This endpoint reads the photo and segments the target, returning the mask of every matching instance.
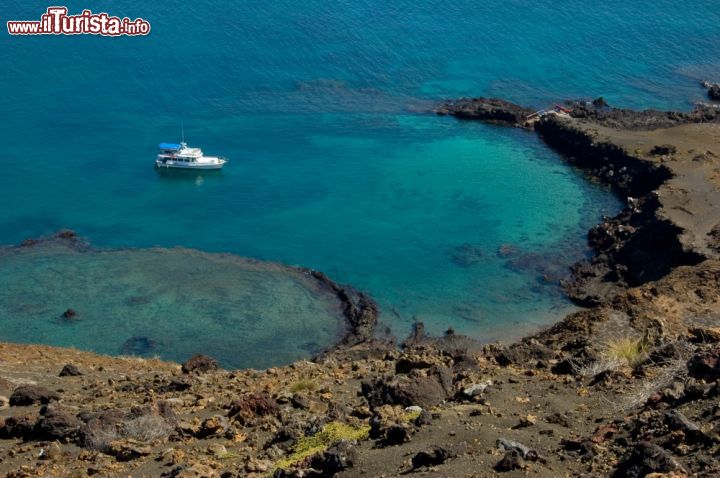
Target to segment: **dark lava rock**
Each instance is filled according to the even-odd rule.
[[[180,376],[178,377],[174,377],[167,383],[162,385],[157,389],[159,393],[163,393],[180,392],[188,390],[192,387],[193,383],[191,379],[185,376]]]
[[[11,416],[6,418],[0,427],[0,438],[8,439],[15,438],[24,438],[32,436],[37,418],[36,414],[27,413]]]
[[[596,108],[604,108],[609,107],[609,105],[606,100],[602,97],[599,97],[592,101],[592,105]]]
[[[410,441],[410,427],[405,424],[396,424],[391,426],[385,430],[385,436],[382,442],[382,446],[389,446],[400,445]]]
[[[432,424],[432,413],[426,410],[422,410],[418,416],[413,422],[415,426],[419,427],[428,425]]]
[[[499,472],[506,472],[510,471],[524,468],[525,464],[520,452],[514,449],[513,449],[506,452],[502,459],[494,466],[494,469]]]
[[[704,441],[707,437],[701,430],[699,426],[690,420],[683,414],[676,410],[671,410],[665,414],[665,422],[671,430],[680,430],[690,439],[694,441]]]
[[[353,467],[354,463],[357,459],[357,455],[354,449],[350,443],[346,441],[342,441],[324,452],[317,454],[311,458],[310,464],[315,474],[305,475],[308,476],[314,476],[318,478],[329,478],[333,477],[338,473]]]
[[[56,238],[69,240],[73,240],[77,238],[77,233],[74,231],[67,229],[69,230],[64,230],[58,231],[55,235]]]
[[[363,382],[362,387],[362,392],[371,407],[376,407],[386,404],[409,406],[417,405],[423,408],[430,408],[451,397],[454,393],[450,370],[445,367],[434,366],[426,371],[414,370],[406,375],[382,378],[373,382]]]
[[[617,478],[625,477],[630,478],[638,478],[643,477],[650,473],[667,473],[675,471],[685,471],[682,467],[667,451],[655,444],[645,441],[641,441],[636,446],[632,452],[618,467],[613,476]]]
[[[25,385],[17,388],[15,390],[10,397],[9,402],[11,406],[27,406],[39,403],[46,404],[53,400],[59,400],[60,398],[59,394],[48,390],[42,387],[33,385]]]
[[[201,373],[217,370],[218,368],[218,362],[214,359],[208,356],[200,354],[197,354],[182,364],[182,371],[187,374],[192,372]]]
[[[426,451],[421,451],[412,457],[412,465],[414,469],[425,467],[436,466],[445,463],[448,459],[452,458],[452,453],[441,447],[435,446]]]
[[[229,405],[228,417],[239,421],[243,424],[249,423],[258,418],[278,413],[278,403],[266,393],[258,393],[250,395],[234,401]]]
[[[44,406],[41,411],[41,415],[35,425],[35,437],[39,439],[50,439],[50,440],[66,438],[75,434],[80,430],[82,423],[77,417],[52,404]]]
[[[403,357],[396,362],[395,369],[396,374],[406,374],[410,372],[415,369],[427,369],[432,367],[433,363],[429,361],[420,359],[415,359]]]
[[[81,376],[82,374],[78,368],[78,367],[72,364],[66,364],[60,372],[59,375],[60,377],[71,376]]]
[[[715,348],[695,355],[689,360],[687,365],[690,375],[697,378],[701,378],[713,380],[720,378],[720,347],[715,347]]]
[[[452,100],[445,102],[436,109],[437,115],[451,115],[461,119],[470,119],[496,123],[507,124],[518,126],[524,124],[528,116],[535,112],[534,111],[509,102],[504,100],[492,98],[484,98]]]
[[[720,101],[720,84],[718,83],[713,83],[715,84],[710,84],[708,87],[708,97],[712,100],[716,101]]]
[[[648,130],[660,128],[666,128],[682,124],[706,122],[720,122],[720,111],[711,105],[697,105],[691,112],[684,112],[647,110],[639,111],[617,108],[597,108],[590,103],[584,102],[577,102],[572,105],[571,112],[572,117],[584,119],[606,126],[619,129],[636,130]]]
[[[665,155],[671,155],[677,153],[677,148],[673,145],[667,144],[662,145],[656,145],[650,150],[650,154],[658,156]]]
[[[502,366],[508,366],[512,364],[526,364],[532,362],[536,362],[539,360],[549,360],[553,359],[557,356],[554,351],[545,345],[534,339],[526,339],[521,342],[516,344],[511,347],[502,348],[497,351],[494,356],[497,363]]]

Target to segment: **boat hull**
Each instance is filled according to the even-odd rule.
[[[223,168],[225,162],[211,163],[183,163],[167,161],[168,162],[156,161],[156,168],[167,169],[194,170],[218,170]]]

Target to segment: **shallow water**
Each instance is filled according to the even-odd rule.
[[[339,300],[317,281],[298,271],[277,264],[246,260],[225,254],[208,254],[186,249],[152,249],[80,251],[60,243],[42,243],[36,246],[0,249],[0,315],[3,325],[3,341],[50,343],[62,346],[89,346],[96,351],[109,354],[153,356],[182,361],[199,352],[211,353],[224,365],[261,367],[290,362],[317,352],[335,343],[346,328]],[[66,318],[64,314],[70,308],[77,314]]]
[[[637,107],[686,108],[704,95],[696,80],[720,76],[716,52],[720,31],[714,2],[693,2],[693,9],[673,1],[542,2],[435,0],[418,5],[414,2],[284,0],[275,2],[195,2],[191,8],[180,2],[93,2],[93,10],[148,19],[154,28],[147,38],[43,37],[0,37],[0,132],[6,161],[0,191],[0,242],[10,244],[68,226],[101,247],[184,246],[312,267],[373,294],[382,306],[382,323],[403,336],[415,319],[424,320],[433,333],[450,327],[483,339],[508,338],[557,318],[571,307],[543,277],[553,280],[585,253],[586,229],[621,206],[616,197],[583,179],[529,133],[437,117],[426,113],[439,98],[472,95],[494,95],[540,107],[570,97],[603,95],[612,104]],[[189,143],[233,160],[221,174],[160,175],[150,167],[159,141],[177,141],[182,121]],[[35,19],[48,6],[39,2],[11,0],[4,9],[7,19]],[[273,332],[279,346],[290,325],[277,320]],[[519,257],[501,257],[496,253],[503,244],[518,250]],[[103,345],[77,336],[74,346],[97,349]],[[70,12],[89,6],[71,1]],[[207,332],[208,344],[224,335]],[[176,319],[170,313],[162,319],[171,327]],[[308,342],[315,341],[316,331],[308,330]],[[52,334],[42,340],[57,342]]]

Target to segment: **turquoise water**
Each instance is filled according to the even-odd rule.
[[[382,2],[378,0],[325,2],[304,0],[267,2],[132,2],[67,3],[71,13],[85,8],[149,20],[153,30],[148,37],[128,38],[0,36],[0,132],[5,160],[0,191],[0,243],[14,243],[68,226],[100,247],[185,246],[316,268],[372,294],[382,305],[382,323],[403,336],[414,319],[424,320],[434,333],[450,327],[483,339],[506,338],[556,318],[570,306],[541,276],[554,279],[584,253],[585,231],[603,215],[615,212],[620,203],[606,191],[587,182],[529,133],[436,117],[426,112],[441,98],[473,95],[500,96],[539,107],[570,97],[603,95],[611,104],[639,107],[686,108],[704,96],[696,81],[720,76],[720,19],[713,2],[569,2],[475,1]],[[178,140],[182,122],[189,143],[232,159],[220,174],[160,175],[151,166],[157,142]],[[3,19],[36,19],[48,5],[39,2],[10,0],[3,5]],[[520,251],[511,259],[497,254],[504,244]],[[78,340],[77,347],[98,348],[90,339]],[[290,333],[278,322],[274,334]]]
[[[233,255],[211,254],[185,249],[78,250],[65,244],[50,242],[29,247],[0,249],[0,283],[0,315],[3,319],[4,340],[24,341],[31,336],[33,341],[65,346],[90,346],[95,351],[108,354],[155,356],[181,361],[200,351],[210,353],[226,367],[250,366],[260,368],[279,363],[288,363],[318,352],[336,343],[346,329],[339,300],[322,284],[302,272],[276,264],[243,259]],[[71,308],[75,314],[65,314]]]

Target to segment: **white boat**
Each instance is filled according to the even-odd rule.
[[[204,156],[201,149],[188,147],[183,140],[180,144],[172,143],[163,143],[159,144],[160,153],[158,155],[155,163],[158,168],[190,169],[191,170],[217,170],[222,168],[228,161],[228,159],[220,156]]]

